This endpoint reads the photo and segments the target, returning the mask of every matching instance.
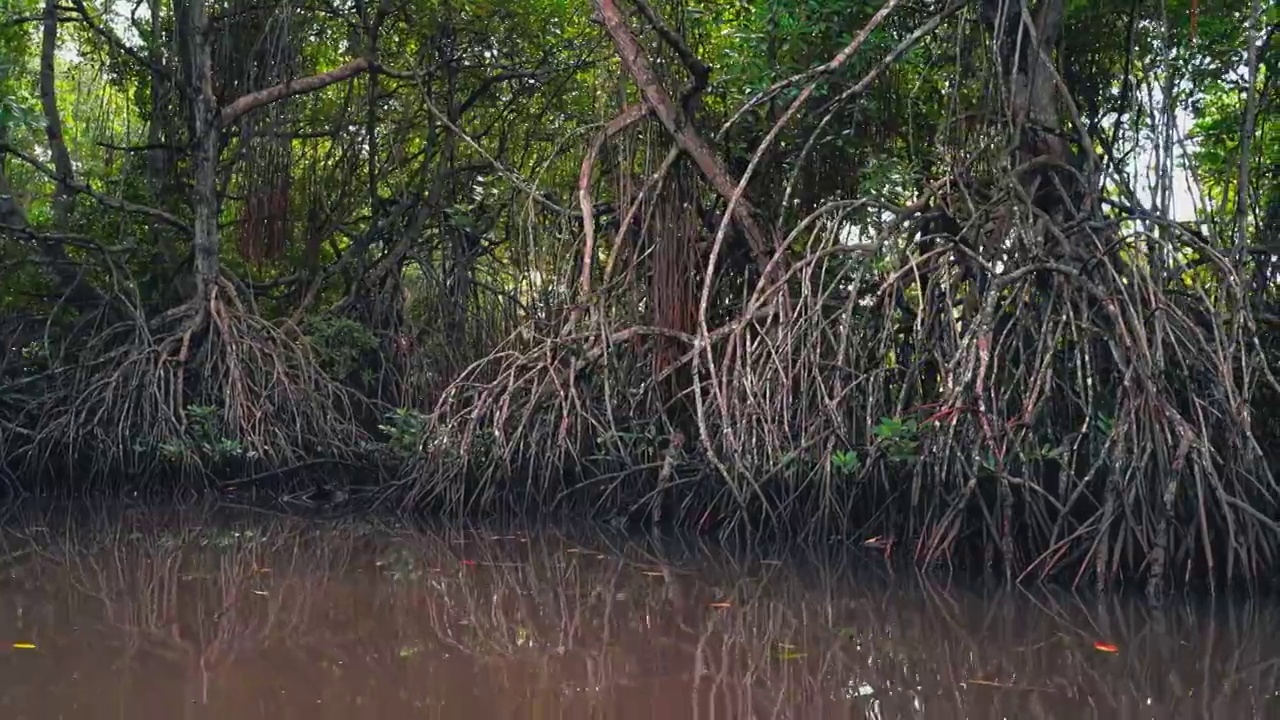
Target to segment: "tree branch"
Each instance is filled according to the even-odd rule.
[[[615,0],[595,0],[599,16],[613,40],[623,67],[636,83],[648,105],[683,151],[687,153],[722,198],[734,208],[733,216],[744,230],[754,259],[762,271],[768,267],[773,251],[773,244],[757,220],[754,208],[745,198],[733,203],[736,183],[730,175],[723,161],[689,123],[660,82],[647,57],[620,13]]]
[[[645,0],[633,0],[642,14],[654,28],[657,33],[675,52],[692,77],[694,87],[705,87],[708,81],[711,70],[688,46],[680,35],[668,27],[661,18]]]
[[[150,216],[189,235],[193,232],[191,226],[175,216],[162,210],[141,205],[100,193],[79,182],[63,179],[57,172],[34,157],[8,144],[0,143],[0,153],[7,153],[15,156],[56,182],[63,183],[72,190],[89,196],[106,206],[129,213]]]
[[[70,260],[60,242],[41,237],[30,228],[26,214],[13,195],[5,173],[0,168],[0,229],[32,238],[40,252],[38,261],[51,275],[55,285],[71,304],[114,309],[108,299],[94,287],[83,280],[83,270]]]
[[[88,25],[91,30],[106,40],[112,47],[128,56],[144,67],[159,75],[176,87],[181,87],[179,83],[174,83],[174,77],[172,72],[161,64],[154,63],[137,50],[131,47],[125,42],[106,24],[96,22],[92,17],[88,8],[83,0],[72,0],[74,8],[82,17],[84,23]]]
[[[542,68],[536,70],[526,71],[506,71],[491,76],[482,81],[463,101],[458,107],[458,114],[463,115],[480,100],[496,85],[513,80],[526,79],[544,80],[547,74]]]
[[[242,96],[220,110],[218,118],[218,127],[224,128],[236,121],[240,117],[258,108],[283,99],[316,91],[328,86],[354,77],[370,69],[374,64],[367,58],[358,58],[329,71],[299,79],[287,81],[271,87],[262,89]]]

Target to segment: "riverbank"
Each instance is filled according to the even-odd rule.
[[[561,479],[541,482],[540,491],[557,490],[556,502],[542,504],[517,475],[508,481],[526,493],[492,491],[492,477],[449,496],[424,497],[416,493],[407,468],[373,467],[320,460],[297,467],[223,479],[208,475],[200,484],[180,476],[120,476],[93,485],[78,481],[73,474],[54,484],[46,478],[9,476],[8,502],[33,502],[50,507],[109,507],[121,504],[134,510],[214,504],[307,519],[377,521],[388,517],[446,527],[497,522],[545,528],[570,528],[583,524],[615,533],[662,537],[680,536],[727,544],[741,552],[849,552],[876,566],[904,573],[1021,587],[1051,586],[1072,592],[1144,593],[1149,601],[1160,605],[1175,590],[1199,596],[1239,593],[1263,595],[1280,587],[1266,572],[1228,580],[1191,572],[1170,574],[1160,594],[1153,594],[1139,556],[1117,562],[1107,583],[1099,583],[1089,574],[1097,569],[1090,554],[1058,560],[1056,565],[1031,564],[1039,549],[1032,534],[1017,535],[1013,554],[1028,566],[1022,573],[1008,572],[983,532],[989,519],[980,515],[980,506],[954,518],[963,530],[947,538],[949,551],[929,558],[931,537],[913,531],[911,508],[901,496],[875,496],[875,487],[850,483],[839,497],[815,498],[813,488],[791,493],[789,509],[780,502],[769,511],[752,513],[739,508],[723,484],[704,466],[699,477],[695,459],[686,458],[671,474],[665,506],[653,503],[654,477],[643,468],[609,478],[613,486],[602,490],[602,481]],[[803,510],[820,502],[848,503],[845,512],[837,518]],[[1186,558],[1186,569],[1199,559]]]

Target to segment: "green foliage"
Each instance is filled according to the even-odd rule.
[[[917,418],[896,418],[882,417],[878,424],[873,427],[872,432],[876,440],[876,446],[882,449],[891,460],[911,460],[918,457],[920,444],[919,435],[919,426]]]
[[[832,470],[838,474],[847,477],[855,476],[862,468],[862,459],[857,451],[849,450],[841,450],[832,452],[831,461]]]
[[[383,423],[379,425],[379,429],[388,437],[387,444],[396,453],[402,455],[410,455],[417,452],[421,448],[425,436],[426,422],[426,416],[414,410],[405,408],[398,408],[387,413]]]
[[[36,0],[0,0],[0,18],[7,18],[0,22],[0,138],[11,123],[23,121],[35,122],[37,104],[34,89],[31,84],[33,63],[37,47],[33,25],[29,23],[7,22],[8,18],[30,17],[38,13],[41,4]]]
[[[183,463],[193,460],[218,464],[235,459],[252,459],[256,454],[246,450],[238,439],[225,437],[222,432],[218,407],[202,405],[188,405],[185,410],[187,423],[184,435],[180,438],[159,442],[155,448],[166,461],[173,463]],[[145,450],[148,443],[140,442],[135,449]]]
[[[1115,419],[1108,415],[1100,415],[1094,419],[1094,428],[1096,432],[1105,437],[1114,432],[1115,424]]]
[[[9,95],[0,97],[0,137],[6,137],[20,130],[42,127],[44,118],[34,109],[24,104],[17,96]],[[8,69],[4,64],[0,62],[0,76],[5,75]]]
[[[330,376],[339,379],[347,379],[362,368],[362,358],[378,349],[378,337],[366,326],[351,319],[342,317],[322,316],[310,320],[306,326],[306,337],[315,349],[320,366]]]

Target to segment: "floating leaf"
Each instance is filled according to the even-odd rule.
[[[801,651],[794,645],[786,643],[778,643],[775,654],[778,659],[783,660],[792,660],[805,657],[807,653]]]

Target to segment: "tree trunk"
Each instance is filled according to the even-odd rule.
[[[57,104],[55,62],[58,27],[57,5],[55,0],[46,0],[43,17],[41,59],[39,76],[41,104],[45,119],[46,136],[58,180],[56,186],[53,204],[55,228],[66,231],[70,220],[76,192],[71,186],[74,171],[63,135],[61,118]],[[99,306],[107,304],[106,298],[95,288],[84,280],[79,268],[75,267],[60,241],[40,238],[29,228],[27,216],[12,194],[2,168],[0,168],[0,223],[11,228],[32,233],[41,254],[43,263],[53,279],[58,290],[72,303]]]
[[[151,64],[150,85],[150,114],[148,120],[148,144],[147,161],[148,183],[153,197],[152,204],[163,209],[172,211],[170,204],[164,201],[166,188],[173,168],[172,150],[164,146],[165,141],[171,141],[172,135],[164,132],[166,122],[165,101],[166,93],[169,89],[169,79],[160,71],[164,63],[163,44],[162,5],[160,0],[149,0],[150,24],[150,40],[148,44],[148,60]],[[149,232],[155,265],[153,271],[172,267],[177,260],[172,233],[158,225],[153,225]]]
[[[46,0],[44,10],[40,75],[40,97],[45,119],[46,135],[54,167],[58,176],[53,202],[54,225],[61,230],[66,230],[74,203],[75,193],[70,184],[74,177],[74,171],[63,135],[61,116],[57,106],[56,89],[55,59],[58,29],[57,4],[55,0]]]
[[[210,301],[219,276],[219,262],[220,242],[218,224],[217,170],[219,136],[218,109],[212,87],[212,66],[207,9],[203,0],[191,0],[186,9],[185,23],[188,29],[190,53],[188,77],[193,147],[193,183],[191,199],[193,215],[193,241],[197,295],[200,301]]]
[[[193,236],[197,297],[208,301],[219,278],[220,266],[218,167],[221,144],[221,130],[253,110],[290,97],[315,91],[358,75],[373,66],[368,58],[359,58],[329,71],[281,83],[243,95],[219,110],[213,90],[212,59],[207,11],[203,0],[191,0],[185,7],[185,16],[181,20],[188,51],[186,77],[191,114],[193,183],[191,200],[194,219]]]
[[[1069,162],[1071,154],[1069,146],[1061,134],[1058,93],[1051,59],[1062,29],[1063,11],[1062,0],[1039,0],[1031,15],[1032,32],[1024,21],[1021,4],[1007,0],[981,0],[981,20],[994,37],[1004,80],[1008,89],[1014,124],[1019,129],[1018,163],[1046,155],[1058,162]]]

